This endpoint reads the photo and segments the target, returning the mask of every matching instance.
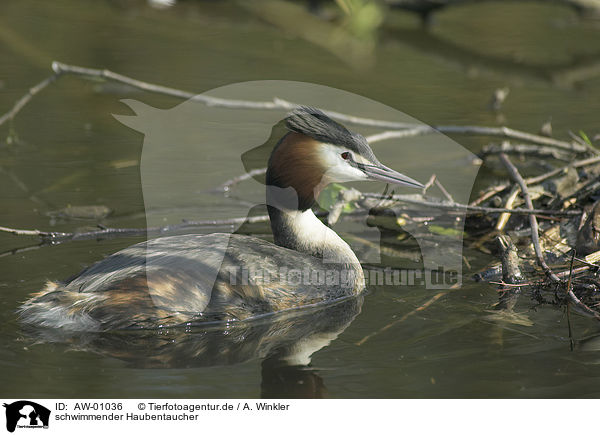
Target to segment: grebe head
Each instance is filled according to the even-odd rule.
[[[282,188],[292,187],[298,198],[298,210],[309,209],[324,186],[334,182],[373,180],[418,188],[424,187],[421,183],[384,165],[377,159],[364,136],[350,131],[317,109],[309,107],[299,107],[286,118],[286,126],[291,131],[281,139],[272,152],[267,171],[267,185]]]

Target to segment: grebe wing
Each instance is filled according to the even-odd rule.
[[[23,304],[19,310],[21,320],[26,323],[80,330],[104,330],[130,328],[148,328],[192,322],[238,320],[321,302],[328,302],[356,293],[353,288],[324,280],[323,273],[345,269],[340,265],[327,265],[327,270],[319,258],[275,245],[257,238],[230,234],[172,236],[146,241],[124,249],[95,264],[64,283],[49,283],[45,289]],[[243,272],[262,269],[274,273],[265,281]],[[324,272],[307,283],[305,272]]]
[[[342,295],[323,295],[325,291],[336,292],[337,285],[327,285],[323,274],[313,277],[307,276],[307,272],[324,271],[322,259],[278,246],[258,238],[228,233],[216,233],[207,235],[184,235],[153,239],[126,248],[93,265],[65,284],[68,290],[86,293],[100,293],[119,289],[126,293],[128,289],[145,288],[156,306],[173,311],[192,313],[219,313],[234,305],[263,304],[265,311],[278,311],[282,309],[314,302],[325,297],[329,299]]]
[[[206,307],[210,298],[210,292],[223,260],[230,234],[211,234],[209,235],[184,235],[152,239],[126,248],[96,263],[65,283],[67,290],[83,293],[102,293],[119,289],[125,291],[129,288],[146,288],[156,305],[177,311],[200,312]]]

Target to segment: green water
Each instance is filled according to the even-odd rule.
[[[600,77],[580,72],[600,57],[600,22],[581,21],[571,9],[532,3],[486,4],[455,8],[436,15],[432,28],[425,32],[414,17],[393,10],[382,29],[372,57],[358,64],[330,47],[310,41],[285,20],[277,21],[231,2],[183,1],[171,10],[157,11],[140,2],[60,1],[4,1],[0,6],[0,112],[4,112],[34,84],[49,76],[51,60],[115,71],[138,79],[199,93],[237,82],[272,79],[302,81],[339,88],[381,102],[429,124],[507,125],[534,133],[551,116],[556,137],[567,138],[568,130],[598,134]],[[596,368],[600,358],[586,346],[570,351],[566,318],[561,310],[543,307],[534,312],[527,297],[522,297],[516,309],[530,319],[530,326],[492,321],[488,311],[498,297],[494,287],[469,281],[471,271],[465,270],[465,284],[358,346],[357,342],[418,308],[436,293],[419,287],[372,286],[359,313],[340,322],[340,335],[313,355],[311,369],[289,374],[290,383],[307,376],[322,394],[337,398],[384,397],[599,397],[600,385]],[[118,123],[111,114],[131,114],[119,100],[129,97],[163,109],[175,106],[178,100],[66,75],[41,93],[9,124],[0,128],[0,226],[68,232],[86,226],[143,227],[146,223],[139,165],[144,136]],[[35,340],[20,328],[13,310],[32,292],[40,290],[47,279],[62,280],[109,254],[142,239],[136,238],[73,242],[36,248],[37,239],[0,234],[0,369],[5,397],[259,397],[277,370],[256,351],[211,364],[206,354],[195,360],[175,345],[160,348],[163,358],[153,362],[152,345],[140,351],[140,337],[125,337],[107,344],[95,336],[86,341]],[[213,171],[200,176],[197,192],[204,219],[245,216],[247,205],[205,191],[237,174],[239,162],[222,158],[230,151],[207,144],[206,155],[217,163]],[[48,214],[71,205],[104,205],[114,213],[98,221],[68,220]],[[407,168],[406,154],[382,143],[374,150],[389,167]],[[494,89],[511,87],[500,117],[486,108]],[[600,332],[589,319],[573,318],[574,337],[581,339]],[[474,152],[489,142],[487,138],[455,136],[455,140]],[[474,272],[495,259],[484,254],[468,251]],[[486,183],[496,174],[492,169],[482,168],[477,182]],[[465,162],[449,161],[445,170],[458,172]],[[287,385],[270,385],[270,393],[284,395]],[[251,230],[262,236],[269,233],[267,225],[257,225]],[[178,335],[174,341],[184,344],[195,339]],[[242,185],[239,192],[260,197],[261,192],[247,192]],[[143,337],[158,346],[161,337]],[[8,144],[6,138],[13,134],[19,139]]]

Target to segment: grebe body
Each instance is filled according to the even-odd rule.
[[[267,187],[266,198],[275,244],[253,237],[234,234],[186,235],[160,238],[136,244],[118,252],[97,263],[65,282],[51,282],[19,308],[20,320],[27,324],[81,331],[99,331],[134,328],[152,328],[208,321],[231,321],[248,319],[266,314],[333,301],[359,294],[364,290],[364,275],[357,257],[346,242],[316,217],[311,208],[322,188],[330,183],[358,180],[375,180],[421,188],[421,183],[385,167],[378,161],[362,135],[351,132],[315,108],[301,107],[285,119],[289,131],[276,145],[269,160],[266,181]]]

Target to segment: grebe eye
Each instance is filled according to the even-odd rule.
[[[349,160],[353,157],[352,156],[350,152],[343,152],[341,155],[341,157],[345,160]]]

